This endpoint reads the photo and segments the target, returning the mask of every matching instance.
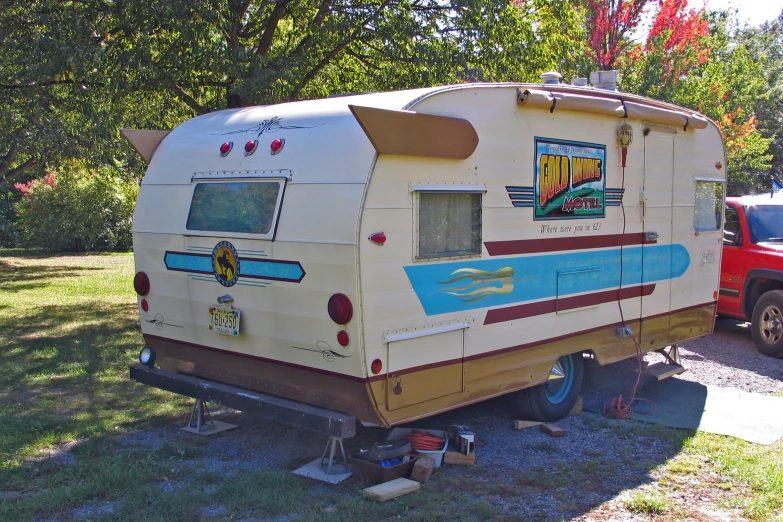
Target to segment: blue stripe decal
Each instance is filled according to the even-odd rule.
[[[244,258],[240,258],[240,277],[251,277],[267,279],[292,281],[297,282],[301,280],[304,275],[304,271],[299,263],[291,262],[277,262],[257,260],[252,260]]]
[[[293,261],[262,260],[239,257],[239,277],[244,278],[277,280],[293,282],[300,282],[306,274],[299,262]],[[168,270],[188,272],[196,274],[202,274],[213,277],[212,256],[196,253],[165,252],[164,262]]]
[[[185,254],[166,252],[164,259],[167,269],[171,270],[213,274],[211,260],[211,255],[203,255]]]
[[[415,265],[403,267],[427,316],[490,307],[496,307],[531,301],[610,289],[620,286],[620,248],[573,253],[521,256],[511,258]],[[690,266],[690,257],[687,250],[680,244],[625,247],[622,254],[623,272],[622,286],[632,286],[681,277]]]

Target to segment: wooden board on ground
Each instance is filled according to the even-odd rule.
[[[379,502],[384,502],[412,492],[420,489],[421,484],[413,480],[402,478],[397,479],[370,487],[363,490],[364,495],[369,497]]]
[[[443,461],[445,464],[460,465],[464,465],[471,466],[475,464],[475,459],[476,457],[475,452],[470,454],[471,455],[466,455],[458,451],[456,451],[451,448],[444,453]]]
[[[514,426],[514,428],[518,430],[523,429],[524,429],[536,426],[543,424],[543,422],[536,421],[516,420]]]
[[[576,402],[570,411],[567,415],[568,416],[578,416],[582,414],[583,408],[583,401],[582,397],[578,397],[577,401]]]
[[[553,424],[549,423],[545,423],[540,426],[541,431],[550,435],[554,437],[561,437],[565,435],[565,431]]]
[[[421,483],[426,483],[432,474],[435,466],[435,461],[433,458],[426,456],[420,456],[417,460],[411,473],[411,479]]]

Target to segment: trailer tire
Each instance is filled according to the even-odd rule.
[[[765,293],[759,298],[754,307],[752,317],[752,335],[757,349],[763,354],[777,358],[783,358],[783,290],[773,290]]]
[[[516,392],[510,395],[512,406],[520,419],[547,422],[554,421],[564,417],[571,411],[581,394],[584,371],[584,361],[581,353],[561,356],[555,364],[559,365],[565,375],[562,379],[552,380],[536,386]]]

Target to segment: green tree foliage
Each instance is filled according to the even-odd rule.
[[[761,57],[770,46],[771,36],[764,45],[755,40],[758,47],[749,46],[751,37],[736,28],[735,12],[715,12],[708,16],[705,12],[690,9],[686,0],[584,0],[593,19],[604,21],[593,28],[590,45],[602,44],[591,51],[595,67],[603,68],[608,64],[621,65],[620,89],[698,110],[717,122],[726,140],[728,196],[768,190],[768,173],[772,157],[768,151],[771,141],[770,135],[759,131],[764,125],[756,115],[756,108],[767,107],[763,121],[773,121],[774,108],[763,102],[771,99],[769,91],[770,79],[765,72],[766,65]],[[632,43],[630,30],[639,26],[642,4],[654,7],[650,28],[640,43]],[[611,47],[604,42],[615,42]]]
[[[90,172],[85,169],[74,168],[67,173],[49,173],[42,179],[16,185],[23,195],[17,206],[17,221],[24,244],[52,251],[128,251],[132,245],[131,222],[139,186],[133,181],[124,180],[107,172]]]
[[[766,172],[761,171],[757,177],[755,191],[764,192],[770,189],[772,176],[783,181],[783,12],[776,19],[757,28],[748,28],[738,31],[738,39],[741,45],[748,50],[750,60],[759,64],[758,76],[764,83],[764,94],[755,98],[752,102],[752,108],[758,120],[758,129],[763,136],[771,140],[769,151],[772,155],[772,168]]]
[[[143,0],[62,2],[58,0],[10,1],[0,7],[0,38],[4,51],[0,59],[0,102],[5,108],[0,119],[0,179],[17,181],[23,172],[38,174],[76,157],[91,167],[116,165],[140,175],[144,166],[117,134],[117,127],[169,129],[190,116],[224,108],[325,96],[332,93],[407,88],[472,79],[499,80],[533,79],[569,56],[567,44],[579,27],[569,0],[528,0],[518,7],[505,0],[458,0],[447,4],[439,0],[196,0],[188,2],[177,0]]]

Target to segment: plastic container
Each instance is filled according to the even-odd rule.
[[[384,483],[397,478],[409,478],[411,474],[415,462],[420,456],[412,457],[409,461],[390,467],[384,467],[376,463],[358,458],[353,454],[349,458],[352,468],[352,474],[365,478],[374,484]]]
[[[423,450],[417,451],[421,454],[425,454],[434,459],[436,468],[440,467],[442,463],[444,454],[448,446],[448,433],[445,431],[420,428],[393,428],[386,438],[387,441],[400,440],[404,437],[413,433],[413,431],[427,432],[444,440],[444,445],[442,450]]]

